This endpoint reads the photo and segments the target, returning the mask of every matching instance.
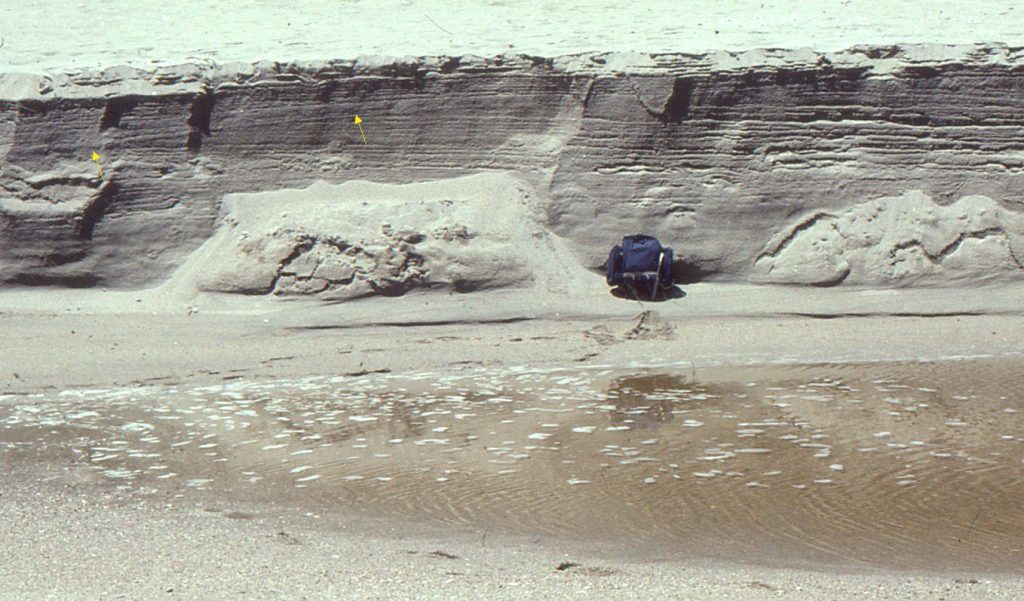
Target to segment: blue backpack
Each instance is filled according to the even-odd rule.
[[[644,235],[624,236],[621,245],[614,246],[605,265],[607,283],[612,286],[621,286],[646,293],[652,298],[656,297],[659,290],[671,288],[673,284],[672,268],[673,250],[668,247],[663,247],[657,239]]]

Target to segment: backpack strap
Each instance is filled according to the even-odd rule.
[[[656,298],[659,288],[660,281],[665,253],[663,252],[659,252],[658,267],[655,278],[655,282],[652,288],[652,301]]]

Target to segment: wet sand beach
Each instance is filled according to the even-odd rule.
[[[924,364],[912,363],[692,370],[688,368],[552,370],[472,371],[460,374],[373,375],[182,388],[161,386],[105,391],[71,391],[6,401],[0,412],[7,462],[63,465],[79,478],[105,483],[111,493],[190,501],[193,497],[325,513],[339,512],[404,523],[438,524],[489,533],[537,537],[579,544],[594,542],[620,551],[667,559],[719,559],[780,566],[962,570],[1015,573],[1024,563],[1022,489],[1024,485],[1020,359]]]
[[[748,314],[739,327],[748,365],[734,365],[722,354],[734,317],[701,316],[714,342],[701,343],[701,328],[660,306],[644,317],[631,307],[602,319],[577,317],[569,324],[540,308],[525,322],[394,327],[389,339],[326,328],[334,309],[311,306],[243,315],[122,314],[116,320],[148,325],[153,342],[166,335],[212,368],[192,371],[174,351],[124,333],[96,311],[48,318],[75,331],[53,363],[74,386],[40,386],[39,366],[30,364],[46,337],[23,337],[3,358],[18,375],[0,396],[0,459],[8,476],[3,492],[9,566],[37,558],[36,568],[7,571],[7,588],[45,599],[30,574],[50,573],[63,553],[97,553],[92,561],[107,565],[92,541],[116,536],[118,563],[97,569],[113,581],[84,588],[83,566],[61,570],[62,593],[105,590],[135,598],[159,580],[185,598],[227,597],[244,589],[259,597],[300,590],[327,597],[331,587],[359,587],[401,574],[407,596],[520,596],[540,591],[637,599],[686,584],[689,598],[828,598],[868,587],[881,597],[1015,595],[1021,581],[1024,453],[1021,358],[1013,343],[1021,321],[1016,315],[891,317],[883,302],[871,317],[832,319]],[[842,349],[805,349],[837,361],[809,364],[796,350],[848,327],[874,337],[874,323],[908,343],[904,354],[888,360],[856,361]],[[209,345],[230,324],[261,323],[276,322],[257,345]],[[104,361],[121,362],[120,353],[148,355],[149,378],[112,379]],[[223,580],[190,562],[205,556],[236,566],[237,574]],[[158,569],[123,554],[138,547],[175,560]],[[502,365],[482,351],[507,352],[526,342],[535,350]],[[283,357],[298,343],[306,347],[304,361],[257,361],[252,353]],[[263,566],[243,568],[224,546],[240,545]],[[119,348],[104,359],[87,356],[103,335]],[[430,315],[441,323],[452,310],[472,319],[472,310],[459,302]],[[8,297],[9,333],[27,315]],[[453,357],[443,351],[457,335],[475,341]],[[968,358],[971,348],[992,340],[999,333],[985,357]],[[82,543],[63,548],[57,543],[69,528]],[[959,324],[963,336],[943,339],[934,333]],[[625,355],[649,358],[629,366],[608,359]],[[302,314],[316,336],[286,320]],[[42,532],[28,552],[24,529]],[[308,580],[311,565],[324,565],[319,581]],[[113,576],[122,570],[140,580],[133,585]],[[770,293],[755,304],[770,308]],[[763,344],[775,357],[754,352]],[[695,297],[713,292],[696,286]]]

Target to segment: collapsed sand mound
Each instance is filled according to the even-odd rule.
[[[756,260],[754,278],[765,282],[822,285],[834,285],[842,282],[879,285],[922,283],[944,284],[970,281],[975,282],[1015,275],[1024,277],[1024,215],[1004,209],[989,197],[967,196],[948,206],[940,206],[920,191],[911,191],[899,197],[888,197],[858,204],[839,214],[818,212],[773,237],[766,249]]]
[[[351,299],[371,295],[399,295],[415,288],[439,288],[463,292],[489,288],[542,286],[563,291],[586,272],[561,250],[559,241],[535,224],[531,203],[536,196],[524,182],[504,173],[487,173],[453,179],[402,185],[354,181],[339,185],[318,182],[306,189],[229,195],[223,199],[221,226],[215,235],[191,256],[171,281],[175,287],[190,290],[247,294],[312,295],[329,299]]]

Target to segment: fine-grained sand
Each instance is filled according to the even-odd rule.
[[[774,570],[736,564],[649,563],[641,556],[626,561],[595,557],[592,548],[521,539],[442,532],[394,533],[383,522],[325,522],[324,516],[288,515],[271,519],[232,519],[231,510],[214,503],[198,506],[182,502],[125,506],[114,499],[71,485],[55,486],[30,479],[52,477],[46,470],[14,475],[29,484],[5,487],[2,511],[4,528],[0,532],[0,599],[369,599],[517,599],[543,597],[554,599],[827,599],[850,598],[895,599],[1018,599],[1024,585],[1020,578],[969,573],[871,573]],[[579,564],[560,571],[558,565]]]
[[[659,0],[638,5],[612,1],[518,2],[451,0],[316,0],[251,4],[244,0],[227,0],[213,4],[185,0],[171,5],[153,0],[109,0],[100,4],[42,0],[30,3],[8,2],[0,10],[0,33],[6,42],[0,50],[0,62],[22,71],[77,69],[118,65],[180,64],[191,57],[226,62],[265,59],[294,60],[383,55],[389,56],[474,53],[488,56],[502,52],[550,55],[589,51],[700,52],[710,49],[809,48],[836,50],[859,44],[927,43],[969,44],[981,41],[1020,44],[1020,5],[1006,0],[978,3],[967,0],[945,0],[940,7],[908,1],[830,0],[691,2],[684,5]]]
[[[338,305],[298,302],[260,305],[210,297],[191,307],[143,293],[49,294],[7,292],[0,300],[0,319],[7,343],[0,350],[4,406],[38,407],[35,420],[45,419],[55,396],[89,414],[88,396],[141,385],[148,399],[197,386],[242,390],[270,379],[301,384],[308,378],[338,377],[338,383],[426,372],[463,377],[492,370],[600,370],[601,364],[631,373],[630,362],[680,374],[681,382],[720,378],[725,365],[992,357],[1010,364],[993,372],[993,390],[1012,391],[1024,327],[1011,296],[963,290],[874,292],[694,285],[679,303],[642,303],[599,296],[571,307],[553,297],[499,293],[465,296],[376,300]],[[880,598],[1016,598],[1022,581],[1005,562],[952,564],[915,554],[892,563],[905,569],[893,573],[862,562],[765,567],[764,548],[752,555],[707,553],[707,538],[685,553],[660,543],[622,548],[589,536],[552,536],[532,528],[487,527],[485,522],[446,523],[388,514],[386,501],[375,514],[333,509],[275,494],[268,483],[260,500],[219,493],[200,482],[196,486],[119,488],[119,467],[110,463],[111,479],[81,468],[114,453],[100,449],[76,457],[61,450],[61,435],[52,442],[12,446],[0,456],[6,476],[3,488],[3,589],[10,598],[93,598],[103,593],[143,599],[172,589],[177,598],[455,598],[552,596],[556,598],[839,598],[870,592]],[[991,523],[1020,520],[1004,499],[970,525],[970,503],[950,507],[948,529],[959,537],[978,527],[974,543],[1002,535]],[[856,457],[809,459],[836,478],[857,478]],[[701,432],[684,426],[720,418],[685,414],[636,436],[637,449],[661,427]],[[913,403],[904,403],[912,430],[878,442],[882,445],[929,434],[928,422],[917,423]],[[955,403],[938,425],[963,433],[945,421],[987,419],[978,407],[958,412]],[[109,442],[147,436],[127,419]],[[884,426],[836,423],[871,440]],[[887,419],[884,392],[866,399],[880,418]],[[818,371],[851,384],[850,372],[824,367]],[[728,400],[722,413],[743,414],[742,400]],[[966,442],[970,457],[994,451]],[[721,549],[738,549],[736,534],[723,539]],[[91,441],[101,430],[84,429],[74,437]],[[935,406],[916,410],[927,420],[937,417]],[[1016,406],[992,392],[983,401]],[[738,454],[753,467],[765,456]],[[999,422],[976,431],[997,434]],[[821,441],[812,446],[797,452],[821,452]],[[754,479],[771,487],[773,474]],[[195,397],[196,408],[214,402]],[[851,443],[848,450],[876,445]],[[525,444],[545,444],[539,435]]]

